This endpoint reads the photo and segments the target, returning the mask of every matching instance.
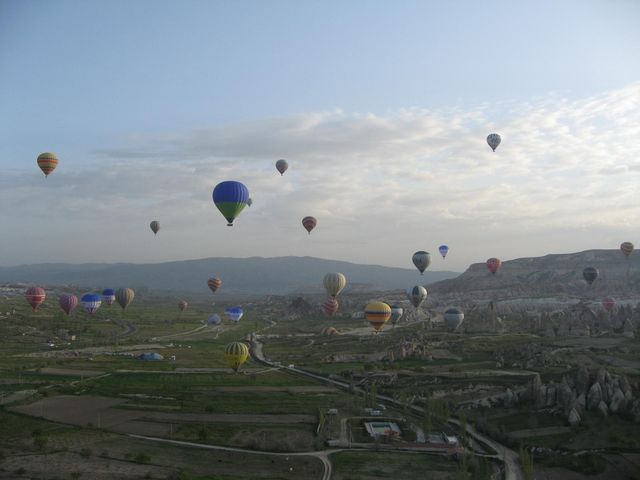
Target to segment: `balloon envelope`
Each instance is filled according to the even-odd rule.
[[[237,323],[242,318],[244,313],[241,307],[232,307],[230,308],[225,309],[225,313],[230,320]]]
[[[464,319],[464,313],[459,308],[451,307],[445,310],[443,317],[448,328],[452,331],[456,330],[462,323]]]
[[[342,273],[337,272],[326,274],[323,280],[324,287],[329,295],[335,298],[346,286],[346,277]]]
[[[125,310],[133,300],[135,296],[134,290],[130,288],[121,288],[116,291],[116,300],[123,310]]]
[[[227,363],[236,373],[240,368],[247,360],[249,356],[249,350],[246,344],[241,342],[231,342],[225,349],[224,356]]]
[[[47,176],[55,169],[58,163],[58,159],[56,155],[50,152],[46,152],[41,154],[37,157],[37,163],[42,172]]]
[[[282,159],[281,159],[276,162],[276,168],[281,175],[282,176],[288,168],[288,163],[286,160]]]
[[[315,217],[309,216],[307,216],[302,219],[302,224],[309,234],[310,234],[317,224],[317,221]]]
[[[633,243],[629,242],[624,242],[620,245],[620,249],[625,256],[629,257],[634,250],[634,246]]]
[[[439,250],[439,252],[443,258],[443,260],[446,256],[449,250],[449,247],[446,245],[441,245],[438,250]]]
[[[501,261],[497,258],[491,258],[486,261],[486,265],[489,271],[493,274],[495,274],[501,267]]]
[[[214,293],[221,287],[222,283],[221,279],[213,277],[209,279],[208,278],[207,284],[211,291]]]
[[[104,289],[102,293],[102,302],[109,306],[110,306],[114,303],[115,299],[115,290],[113,289]]]
[[[225,181],[218,184],[214,189],[212,195],[213,201],[217,208],[228,221],[228,226],[232,226],[234,220],[248,204],[249,196],[249,191],[245,185],[236,181]]]
[[[84,310],[89,314],[93,314],[100,308],[101,304],[101,296],[97,294],[93,293],[89,293],[81,296],[81,303]]]
[[[426,269],[431,263],[431,256],[429,252],[423,251],[418,251],[413,254],[412,260],[417,269],[418,269],[422,275]]]
[[[602,300],[602,304],[604,308],[608,311],[612,311],[616,304],[616,303],[615,299],[611,297],[607,297]]]
[[[76,308],[79,302],[77,296],[70,294],[64,294],[59,297],[59,305],[64,312],[68,315]]]
[[[594,284],[593,283],[597,278],[599,274],[599,270],[594,267],[588,266],[590,267],[586,267],[583,271],[583,277],[586,282],[590,285]]]
[[[207,321],[209,325],[217,325],[221,323],[222,322],[222,318],[217,314],[213,314],[209,316]]]
[[[325,301],[322,306],[323,312],[328,316],[334,316],[337,312],[339,308],[339,304],[337,300],[336,299],[332,297],[328,297]]]
[[[387,303],[376,301],[368,304],[365,309],[365,317],[376,333],[380,331],[391,316],[391,308]]]
[[[415,286],[409,290],[408,289],[407,296],[408,298],[417,310],[427,297],[428,293],[426,289],[422,286]]]
[[[32,287],[26,290],[25,296],[27,301],[31,306],[34,311],[44,302],[46,298],[46,294],[44,289],[40,287]]]
[[[183,300],[178,303],[178,307],[182,313],[184,311],[188,308],[188,303],[185,301]]]
[[[496,148],[500,145],[501,141],[501,136],[496,133],[492,133],[487,136],[487,142],[494,152],[495,152]]]
[[[402,307],[395,305],[393,305],[389,308],[391,308],[391,315],[390,319],[392,324],[395,325],[402,317],[404,313],[404,309]]]
[[[157,234],[160,228],[160,223],[156,220],[155,220],[150,223],[150,227],[154,234]]]

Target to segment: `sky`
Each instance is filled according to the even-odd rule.
[[[597,248],[614,248],[627,239],[638,244],[640,159],[640,5],[636,0],[544,1],[246,1],[66,1],[0,0],[0,265],[48,262],[152,262],[220,256],[234,257],[303,255],[410,268],[413,251],[428,250],[434,255],[433,270],[461,270],[491,256],[507,259]],[[230,228],[210,200],[213,187],[223,180],[240,180],[248,186],[253,202]],[[61,164],[46,180],[34,160],[43,151],[55,151]],[[300,222],[305,215],[315,215],[319,224],[309,237]],[[486,145],[486,136],[495,130],[504,139],[495,153]],[[273,167],[278,158],[288,159],[290,170],[282,178]],[[436,259],[438,244],[451,246],[446,260]],[[159,220],[161,231],[154,238],[149,221]]]

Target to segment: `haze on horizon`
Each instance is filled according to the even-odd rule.
[[[0,230],[0,265],[47,262],[156,262],[206,257],[307,256],[410,268],[413,251],[425,249],[433,254],[432,270],[460,271],[491,256],[507,259],[598,248],[615,248],[626,239],[639,245],[640,199],[637,186],[640,174],[640,3],[632,1],[452,2],[258,2],[156,2],[0,1]],[[230,229],[211,201],[211,192],[216,183],[230,178],[247,184],[254,202]],[[61,163],[46,181],[36,165],[36,156],[43,151],[55,151]],[[309,237],[299,222],[305,214],[317,217],[318,226]],[[485,143],[486,135],[495,131],[504,139],[495,154]],[[291,168],[282,178],[273,167],[278,158],[287,158]],[[437,247],[444,242],[452,248],[445,262],[438,258]],[[148,227],[151,220],[159,220],[162,227],[156,238]]]

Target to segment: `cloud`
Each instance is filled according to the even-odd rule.
[[[409,267],[414,249],[436,250],[439,243],[450,243],[452,253],[440,267],[464,269],[467,264],[495,255],[505,258],[594,247],[614,248],[640,219],[640,204],[637,185],[640,172],[640,83],[622,89],[572,101],[552,95],[522,104],[431,110],[408,108],[381,114],[344,112],[340,109],[162,135],[133,135],[126,143],[87,154],[86,167],[71,172],[62,165],[47,181],[28,171],[11,170],[0,178],[0,202],[3,206],[2,221],[7,225],[2,265],[34,261],[153,261],[210,256],[310,255]],[[242,214],[235,227],[229,229],[211,202],[211,190],[219,180],[237,179],[248,185],[255,203]],[[299,222],[304,215],[316,215],[319,227],[308,237]],[[498,131],[504,140],[494,154],[485,143],[487,133]],[[281,157],[290,162],[290,170],[280,178],[273,165]],[[147,225],[156,218],[163,228],[154,239]]]

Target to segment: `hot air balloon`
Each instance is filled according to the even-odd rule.
[[[248,360],[249,354],[249,350],[246,344],[241,342],[233,342],[228,344],[225,350],[224,354],[225,360],[230,367],[237,373],[241,366]]]
[[[230,308],[225,309],[225,313],[230,320],[236,323],[240,321],[240,320],[243,316],[244,313],[241,307],[232,307]]]
[[[495,152],[496,148],[500,145],[501,141],[501,136],[496,133],[492,133],[487,136],[487,142],[494,152]]]
[[[430,253],[423,251],[418,251],[413,254],[412,260],[414,264],[421,274],[421,276],[428,267],[431,263],[431,257]]]
[[[288,168],[288,163],[286,160],[282,159],[281,159],[276,162],[276,168],[281,175],[282,176]]]
[[[217,208],[228,221],[227,226],[233,226],[234,219],[238,216],[248,203],[249,197],[249,191],[245,185],[236,181],[225,181],[217,184],[212,193],[213,201]]]
[[[62,294],[59,298],[59,305],[64,312],[68,315],[76,308],[79,302],[77,296],[69,294]]]
[[[459,308],[453,307],[448,307],[444,312],[443,316],[446,324],[450,331],[454,331],[461,325],[464,319],[464,313]]]
[[[208,279],[207,284],[211,291],[214,293],[221,287],[222,283],[221,279],[213,277]]]
[[[407,291],[407,297],[417,310],[427,297],[428,293],[426,289],[422,286],[415,286]]]
[[[486,265],[489,271],[493,274],[495,274],[501,267],[501,261],[497,258],[490,258],[486,261]]]
[[[402,307],[395,305],[391,305],[391,315],[390,319],[392,324],[395,325],[402,317],[404,313],[404,309]]]
[[[222,322],[222,318],[217,314],[213,314],[209,316],[207,322],[210,325],[217,325],[221,323]]]
[[[339,304],[337,300],[336,299],[332,297],[328,297],[325,301],[322,306],[323,312],[328,316],[334,316],[337,312],[339,308]]]
[[[302,224],[309,234],[311,233],[311,232],[315,227],[317,223],[317,221],[315,217],[309,216],[307,216],[302,219]]]
[[[449,247],[446,245],[441,245],[438,250],[444,260],[449,250]]]
[[[604,308],[608,311],[612,311],[616,304],[616,303],[615,299],[611,297],[607,297],[602,300],[602,304]]]
[[[188,308],[188,303],[185,301],[183,300],[178,303],[178,307],[182,313],[184,311]]]
[[[113,289],[104,289],[102,293],[102,302],[106,304],[107,306],[111,306],[114,303],[115,299],[115,290]]]
[[[155,235],[159,231],[160,227],[159,221],[155,220],[150,223],[150,227],[154,234]]]
[[[27,301],[31,306],[34,311],[45,301],[46,295],[45,290],[40,287],[32,287],[26,290],[25,296]]]
[[[330,296],[335,298],[345,288],[346,284],[346,277],[341,273],[329,273],[324,276],[323,283],[325,288],[327,292]]]
[[[121,288],[116,291],[116,300],[124,311],[133,300],[135,296],[134,290],[130,288]]]
[[[365,317],[373,329],[377,333],[383,328],[384,324],[388,321],[392,314],[390,305],[383,302],[375,301],[368,304],[365,309]]]
[[[629,242],[624,242],[620,245],[620,249],[624,255],[628,258],[634,250],[634,246],[633,243]]]
[[[81,297],[81,303],[83,308],[87,313],[91,315],[95,313],[99,309],[101,305],[101,296],[97,294],[93,293],[87,293]]]
[[[583,271],[583,276],[584,280],[589,284],[587,285],[592,285],[593,283],[597,278],[599,274],[599,271],[594,267],[588,266],[590,267],[586,267]]]
[[[50,152],[46,152],[40,154],[37,158],[37,163],[39,167],[45,175],[46,178],[56,167],[58,163],[58,159],[56,155]]]

